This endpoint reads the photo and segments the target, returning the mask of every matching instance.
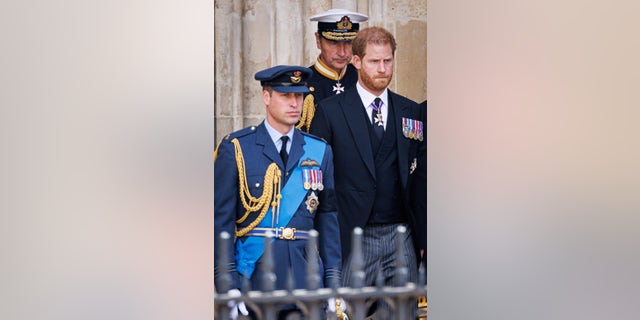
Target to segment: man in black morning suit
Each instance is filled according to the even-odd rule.
[[[349,267],[351,250],[351,235],[354,227],[363,227],[363,250],[365,261],[365,285],[374,285],[377,272],[381,270],[386,284],[392,285],[395,267],[395,230],[400,224],[408,228],[408,235],[404,242],[410,281],[417,281],[417,263],[426,247],[426,148],[423,125],[426,111],[416,103],[387,89],[392,77],[395,40],[391,34],[383,28],[373,27],[361,30],[353,41],[353,62],[359,73],[359,79],[356,87],[340,95],[326,99],[319,103],[310,132],[325,139],[332,147],[334,154],[334,167],[335,187],[338,205],[343,262],[343,285],[349,285],[351,274]],[[388,306],[384,306],[380,311],[374,319],[385,319],[389,317]],[[383,135],[378,139],[377,132]]]

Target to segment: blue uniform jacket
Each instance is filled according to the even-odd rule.
[[[274,162],[279,166],[283,174],[283,189],[287,179],[302,179],[302,176],[290,176],[291,171],[300,163],[303,153],[304,135],[315,139],[319,139],[295,129],[285,171],[280,156],[263,123],[259,125],[243,129],[233,133],[223,139],[219,146],[214,164],[214,229],[216,237],[214,256],[216,285],[218,278],[219,245],[218,236],[223,231],[227,231],[233,236],[236,228],[236,220],[246,213],[239,197],[238,176],[234,147],[230,140],[237,138],[240,143],[244,157],[247,180],[252,196],[258,197],[262,194],[264,174],[268,166]],[[318,254],[324,267],[324,285],[328,286],[332,277],[340,276],[341,262],[340,236],[337,215],[337,207],[334,190],[332,149],[327,145],[320,167],[322,171],[324,187],[322,191],[315,190],[320,204],[312,215],[304,202],[312,190],[306,191],[306,195],[286,227],[307,231],[315,228],[319,233],[318,251],[307,252],[307,239],[290,240],[276,239],[273,243],[275,261],[276,289],[284,289],[288,271],[292,272],[296,288],[306,288],[306,261],[309,254]],[[260,290],[261,280],[261,258],[257,261],[254,273],[250,278],[253,290]],[[232,263],[231,270],[235,286],[239,288],[241,279]],[[257,217],[258,213],[253,213],[237,227],[244,227]],[[230,261],[234,260],[235,245],[228,248]],[[246,240],[246,236],[235,240],[240,241]],[[287,201],[286,196],[281,201]]]

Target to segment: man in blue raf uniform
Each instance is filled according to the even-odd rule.
[[[314,72],[308,82],[311,93],[305,97],[302,116],[297,128],[308,130],[313,117],[315,105],[323,99],[342,93],[347,89],[354,87],[358,79],[357,71],[351,63],[352,57],[351,41],[355,38],[359,29],[359,23],[367,21],[368,16],[343,9],[332,9],[313,16],[309,20],[318,22],[317,32],[315,33],[316,43],[320,53],[315,64],[310,67]]]
[[[312,72],[308,68],[296,66],[275,66],[255,74],[255,79],[261,81],[263,101],[266,107],[266,118],[261,124],[237,131],[225,137],[217,149],[214,163],[214,227],[216,236],[225,231],[235,236],[235,242],[228,250],[231,271],[237,294],[244,277],[249,278],[253,290],[261,290],[262,278],[260,267],[263,252],[264,238],[269,231],[277,236],[272,240],[275,259],[276,289],[285,289],[288,273],[292,274],[296,288],[306,288],[306,263],[308,254],[319,254],[324,270],[324,287],[341,281],[341,254],[336,202],[334,192],[332,150],[325,142],[293,127],[300,117],[304,93],[308,92],[307,81]],[[307,252],[307,241],[311,228],[319,231],[318,252]],[[216,241],[215,255],[216,285],[219,277],[220,241]],[[245,313],[244,306],[238,305],[240,312]],[[280,316],[287,312],[285,307]]]

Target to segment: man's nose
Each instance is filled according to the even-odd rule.
[[[297,107],[298,103],[298,100],[296,95],[292,95],[290,98],[290,105],[293,107]]]
[[[347,55],[346,54],[346,44],[343,42],[341,42],[338,46],[338,52],[337,50],[338,55],[343,56]]]

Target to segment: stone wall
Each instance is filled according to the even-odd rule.
[[[370,19],[359,27],[381,26],[393,33],[398,44],[396,55],[394,79],[391,84],[391,89],[418,102],[425,101],[427,93],[427,0],[344,0],[340,1],[280,0],[216,0],[214,12],[215,44],[215,89],[214,116],[216,143],[228,133],[260,122],[264,117],[264,105],[261,99],[261,87],[253,77],[256,72],[274,65],[283,64],[310,66],[315,60],[319,52],[315,44],[314,33],[318,24],[309,21],[309,17],[332,8],[342,8],[367,14]]]

